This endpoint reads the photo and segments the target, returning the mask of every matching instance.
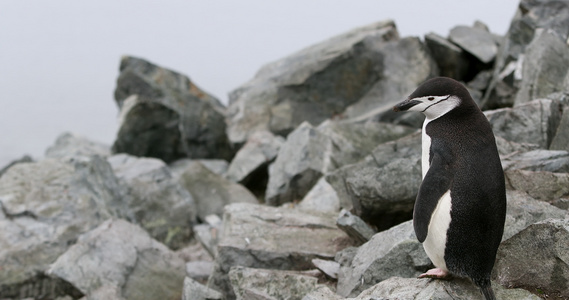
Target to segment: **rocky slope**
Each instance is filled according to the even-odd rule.
[[[420,180],[420,129],[422,121],[420,114],[393,114],[391,108],[423,81],[434,76],[448,76],[463,81],[492,124],[506,176],[508,207],[506,225],[493,276],[493,287],[499,299],[569,299],[569,58],[569,1],[522,1],[505,37],[493,35],[483,23],[455,26],[446,38],[432,33],[421,38],[399,36],[394,21],[384,21],[357,28],[311,46],[262,67],[254,78],[232,91],[228,108],[195,85],[188,77],[136,57],[122,57],[115,95],[121,122],[114,145],[105,145],[65,132],[47,149],[45,158],[36,162],[26,157],[0,170],[0,299],[323,299],[482,299],[480,292],[467,280],[437,281],[414,278],[432,265],[414,234],[410,219]]]

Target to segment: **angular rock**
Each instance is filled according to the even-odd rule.
[[[269,181],[266,194],[266,204],[277,205],[302,199],[322,175],[344,165],[356,162],[362,158],[378,145],[411,133],[414,129],[404,126],[382,123],[348,123],[326,122],[315,128],[305,122],[288,135],[286,143],[280,149],[276,161],[269,167]]]
[[[183,289],[182,300],[220,300],[224,299],[221,293],[201,284],[190,278],[186,277],[184,280],[184,285]]]
[[[461,26],[456,26],[450,30],[449,36],[449,40],[475,57],[481,62],[485,64],[491,63],[496,57],[498,50],[498,46],[492,34],[485,30],[477,27]]]
[[[250,203],[259,203],[254,195],[241,185],[234,183],[212,172],[197,161],[191,161],[180,176],[179,180],[182,186],[190,192],[193,197],[197,207],[197,214],[200,220],[205,220],[205,217],[212,214],[222,215],[224,206],[233,203],[243,202]]]
[[[486,111],[485,114],[492,126],[493,131],[495,135],[505,138],[507,140],[519,143],[531,143],[538,144],[540,148],[547,149],[554,137],[561,119],[561,105],[558,101],[546,99],[540,99],[512,108],[506,108],[490,111]]]
[[[505,172],[507,188],[524,192],[528,194],[532,197],[539,200],[545,201],[555,206],[565,209],[569,209],[569,208],[562,205],[566,205],[569,200],[569,173],[557,173],[541,171],[530,171],[513,169]]]
[[[342,300],[346,298],[344,298],[331,291],[329,287],[324,285],[319,285],[316,289],[311,292],[303,297],[302,300]]]
[[[128,217],[128,212],[123,202],[128,197],[116,178],[109,164],[104,159],[94,156],[88,160],[76,161],[68,163],[59,160],[47,159],[38,162],[17,164],[9,169],[0,179],[0,250],[0,298],[15,298],[38,297],[44,294],[54,298],[58,295],[50,295],[46,292],[57,288],[60,281],[55,279],[45,279],[44,271],[75,241],[79,235],[97,226],[110,217]]]
[[[214,226],[207,224],[201,224],[194,226],[193,230],[196,238],[208,253],[213,257],[217,257],[217,247],[219,235],[220,226]]]
[[[231,93],[227,119],[229,139],[234,143],[243,143],[253,131],[267,130],[280,135],[286,135],[304,121],[317,124],[344,111],[346,107],[360,99],[381,76],[381,56],[377,55],[372,42],[383,43],[399,38],[395,25],[392,21],[385,21],[358,28],[304,49],[280,60],[263,66],[257,73],[254,78]]]
[[[539,145],[535,144],[525,143],[518,143],[507,140],[499,136],[495,136],[498,151],[502,159],[505,159],[512,156],[512,155],[516,155],[520,153],[523,153],[539,149]]]
[[[269,270],[248,268],[236,266],[231,268],[229,272],[229,277],[237,300],[276,300],[280,299],[301,300],[303,296],[314,290],[318,282],[318,278],[306,275],[296,271],[291,271]]]
[[[268,180],[268,166],[276,157],[280,148],[285,141],[281,136],[274,136],[271,132],[265,131],[260,131],[254,133],[249,136],[245,144],[236,154],[229,167],[225,176],[231,181],[242,184],[263,199]]]
[[[179,178],[182,173],[196,161],[200,163],[215,174],[224,176],[228,169],[229,164],[227,161],[220,159],[181,159],[174,162],[169,165],[171,173],[175,178]]]
[[[111,151],[110,146],[98,142],[92,141],[84,137],[68,132],[58,135],[54,145],[49,147],[46,151],[45,156],[49,158],[81,157],[88,157],[93,155],[97,155],[103,157],[107,157],[111,155]]]
[[[307,213],[294,209],[273,207],[243,203],[227,205],[224,216],[222,231],[220,237],[214,271],[209,281],[210,286],[223,292],[227,299],[235,299],[227,274],[233,266],[240,266],[252,268],[257,268],[287,270],[307,270],[313,268],[311,260],[315,258],[332,259],[338,251],[351,245],[351,239],[343,232],[336,227],[333,216],[313,212]]]
[[[337,294],[344,296],[357,296],[361,292],[377,283],[394,276],[407,277],[416,277],[428,269],[431,263],[422,246],[416,238],[413,226],[412,221],[408,221],[383,232],[374,235],[370,241],[360,247],[355,256],[349,265],[342,265],[340,270],[337,288]]]
[[[308,211],[316,211],[324,213],[337,213],[340,209],[340,200],[336,192],[332,186],[326,181],[324,177],[321,177],[313,187],[296,207],[301,210]]]
[[[207,282],[207,280],[212,273],[213,269],[213,261],[191,261],[186,264],[186,275],[190,278],[196,281],[201,282]]]
[[[502,243],[498,251],[496,263],[494,270],[495,279],[502,284],[509,287],[520,287],[549,298],[569,298],[569,219],[550,219],[545,221],[533,224],[506,241]]]
[[[566,106],[563,111],[561,119],[559,125],[550,145],[549,149],[554,150],[560,150],[569,151],[569,106]]]
[[[415,200],[421,181],[421,136],[419,132],[395,141],[382,144],[375,148],[372,153],[359,163],[345,166],[327,175],[326,179],[336,191],[341,201],[341,206],[349,210],[353,208],[353,212],[365,221],[376,226],[380,231],[412,218],[412,212]]]
[[[340,270],[340,264],[334,261],[328,260],[317,259],[313,259],[312,262],[315,267],[319,270],[323,272],[327,276],[331,278],[336,279],[338,278],[338,274]]]
[[[360,243],[364,243],[368,241],[376,232],[366,224],[363,220],[346,210],[342,210],[336,222],[337,226],[346,233]]]
[[[504,170],[517,169],[533,171],[544,171],[564,173],[569,173],[569,151],[551,150],[538,150],[540,149],[521,153],[514,153],[507,157],[502,159],[502,165]]]
[[[107,220],[95,229],[81,236],[76,244],[70,248],[51,265],[48,274],[53,277],[60,278],[69,282],[78,289],[90,299],[105,299],[98,297],[94,297],[98,290],[105,290],[112,291],[114,296],[126,299],[172,299],[181,297],[183,282],[185,276],[184,263],[177,255],[162,244],[151,238],[142,228],[122,220]],[[125,243],[125,237],[128,237],[128,243]]]
[[[469,69],[469,65],[470,63],[463,50],[440,35],[431,32],[424,36],[426,46],[429,48],[433,58],[436,62],[440,72],[440,76],[450,77],[457,80],[462,81],[467,76]]]
[[[560,91],[569,91],[569,87],[565,78],[569,76],[569,48],[566,43],[567,39],[561,39],[553,33],[545,31],[537,34],[532,42],[527,46],[523,60],[522,73],[522,79],[519,85],[520,87],[516,95],[514,105],[520,105],[535,99],[544,97],[552,93]]]
[[[125,154],[119,154],[107,158],[116,175],[123,184],[128,187],[130,197],[127,205],[133,213],[136,223],[141,225],[152,237],[162,242],[173,249],[179,249],[190,241],[192,234],[192,226],[196,221],[196,205],[190,193],[173,178],[167,166],[163,161],[153,158],[139,158]]]
[[[120,115],[119,130],[113,148],[114,153],[126,153],[136,156],[152,157],[159,158],[168,163],[184,157],[195,158],[217,158],[230,159],[234,153],[225,133],[225,109],[219,101],[200,89],[185,76],[176,72],[159,67],[142,59],[131,57],[123,57],[121,61],[120,72],[115,93],[115,99],[121,111]]]
[[[0,169],[0,177],[11,167],[20,163],[27,163],[34,162],[33,158],[32,157],[28,155],[25,155],[20,158],[12,161]]]

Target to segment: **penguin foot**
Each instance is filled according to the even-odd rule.
[[[451,278],[451,275],[446,271],[440,268],[429,269],[426,273],[421,274],[418,278],[428,278],[443,279],[447,279],[447,280]]]

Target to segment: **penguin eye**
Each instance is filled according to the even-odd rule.
[[[428,100],[431,101],[435,99],[434,97],[428,97]]]

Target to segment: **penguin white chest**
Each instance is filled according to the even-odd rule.
[[[429,162],[430,154],[431,139],[426,133],[426,125],[427,125],[429,121],[427,118],[424,122],[422,130],[422,161],[421,159],[422,174],[423,180],[429,168],[430,164]]]

